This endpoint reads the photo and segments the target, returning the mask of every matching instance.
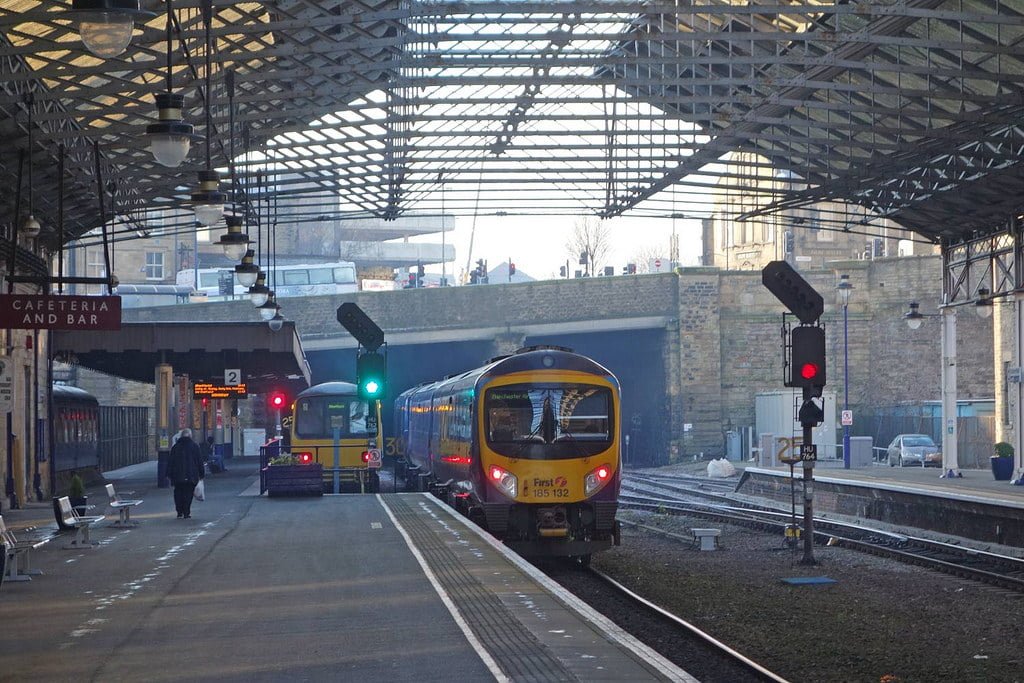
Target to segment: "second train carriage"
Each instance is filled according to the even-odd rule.
[[[430,488],[520,553],[529,556],[567,556],[589,561],[591,554],[618,542],[618,527],[615,519],[620,481],[619,423],[619,385],[614,375],[594,361],[563,348],[528,348],[468,372],[408,390],[395,399],[396,433],[402,437],[406,486],[421,490]]]
[[[379,492],[380,481],[377,469],[380,465],[380,401],[369,402],[359,396],[356,385],[345,382],[326,382],[311,387],[299,393],[294,399],[290,438],[290,452],[301,464],[318,463],[323,467],[325,492],[333,490],[335,459],[335,435],[338,439],[338,463],[340,484],[346,488],[367,492]]]

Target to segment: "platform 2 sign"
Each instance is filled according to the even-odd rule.
[[[29,294],[0,295],[0,328],[90,331],[121,330],[121,298],[117,296],[88,296]]]

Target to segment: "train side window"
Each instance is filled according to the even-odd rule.
[[[309,275],[309,284],[333,284],[333,276],[332,269],[328,268],[313,268],[308,271]]]

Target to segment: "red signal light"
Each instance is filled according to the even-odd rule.
[[[270,402],[272,408],[276,409],[280,409],[284,407],[285,403],[285,397],[283,393],[278,392],[271,395]]]
[[[298,452],[297,456],[299,463],[303,465],[311,464],[313,460],[313,456],[311,452]]]
[[[820,369],[815,363],[804,363],[800,369],[800,374],[803,379],[807,380],[811,380],[817,377],[819,374]]]

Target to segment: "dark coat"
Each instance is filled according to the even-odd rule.
[[[188,482],[197,483],[204,476],[204,467],[198,444],[188,437],[181,437],[171,449],[168,464],[167,475],[173,484]]]

